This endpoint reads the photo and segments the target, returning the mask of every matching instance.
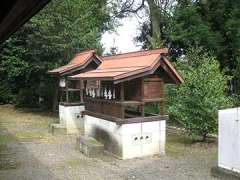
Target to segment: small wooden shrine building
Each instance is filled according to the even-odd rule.
[[[107,119],[118,123],[118,124],[138,122],[151,121],[159,118],[163,118],[164,112],[164,83],[170,83],[179,84],[184,81],[164,55],[167,53],[167,49],[155,49],[157,50],[134,52],[111,56],[101,57],[102,62],[97,69],[68,77],[72,80],[79,80],[84,82],[84,100],[86,111],[83,113]],[[160,104],[159,115],[154,114],[150,114],[144,111],[146,104],[152,103],[156,103],[156,102]]]
[[[76,96],[81,96],[78,98],[80,102],[82,98],[82,97],[80,93],[81,89],[81,85],[80,81],[76,81],[70,82],[66,80],[68,76],[77,74],[96,69],[99,65],[101,63],[101,59],[97,55],[95,50],[87,50],[82,52],[75,55],[75,56],[68,64],[49,71],[48,72],[55,80],[56,84],[55,85],[55,91],[53,103],[53,108],[54,112],[58,107],[57,107],[59,102],[62,103],[67,103],[71,101],[71,97],[74,96],[76,100]]]
[[[163,48],[153,50],[128,53],[110,56],[100,57],[102,62],[96,69],[70,76],[69,79],[75,81],[81,81],[84,87],[82,92],[85,109],[82,113],[84,121],[84,134],[95,138],[103,143],[106,150],[111,153],[123,159],[163,153],[165,152],[165,145],[166,121],[168,117],[164,111],[164,87],[165,83],[181,84],[183,80],[176,70],[167,58],[168,49]],[[148,110],[150,106],[158,107],[158,112],[153,113]]]

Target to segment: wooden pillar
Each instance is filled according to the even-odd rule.
[[[141,116],[144,117],[145,116],[144,107],[145,107],[143,103],[141,106]]]
[[[83,103],[83,88],[85,87],[82,87],[83,83],[81,79],[80,81],[80,102]]]
[[[121,108],[121,116],[123,120],[125,117],[125,108],[123,103],[124,101],[124,83],[123,81],[120,85],[120,94]]]
[[[160,109],[159,113],[160,115],[164,115],[165,114],[164,109],[164,103],[165,105],[164,100],[161,100],[160,103]]]
[[[60,98],[60,102],[63,102],[63,93],[64,95],[63,91],[64,92],[62,88],[59,88]]]
[[[141,81],[141,99],[142,103],[141,108],[141,116],[144,117],[145,116],[144,107],[145,109],[144,98],[144,78],[142,78]]]
[[[68,104],[69,100],[69,96],[68,85],[68,80],[67,77],[65,81],[67,82],[65,82],[66,94],[66,101]]]
[[[54,86],[53,88],[54,88],[53,100],[52,109],[53,112],[56,112],[58,105],[59,101],[58,103],[59,89],[59,78],[55,78],[57,79],[54,78],[54,83],[53,82]]]
[[[81,89],[80,92],[80,102],[83,103],[83,89]]]
[[[164,82],[162,82],[162,89],[161,87],[162,95],[161,99],[162,97],[162,99],[159,104],[160,104],[159,114],[162,115],[166,114],[165,113],[164,111],[165,111],[164,105],[165,107],[164,93]]]

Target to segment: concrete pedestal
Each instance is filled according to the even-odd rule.
[[[85,109],[84,105],[76,105],[72,106],[66,105],[59,105],[59,114],[60,124],[64,126],[62,127],[65,127],[67,131],[67,134],[84,134],[84,120],[82,116],[81,117],[81,112],[85,110]]]
[[[85,120],[84,126],[85,132],[85,136],[89,136],[95,138],[100,142],[104,144],[105,150],[118,157],[122,159],[127,159],[146,156],[157,154],[165,154],[166,125],[166,120],[147,122],[118,125],[114,122],[109,121],[87,115],[84,116]]]
[[[218,167],[231,171],[235,173],[240,173],[240,108],[232,108],[230,109],[220,110],[218,115],[219,121],[219,129],[218,134],[219,132],[218,139]]]

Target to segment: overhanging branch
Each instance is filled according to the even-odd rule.
[[[133,3],[134,5],[135,0],[131,0],[133,1],[128,2],[130,1],[125,1],[122,6],[120,11],[119,14],[134,13],[136,13],[144,7],[145,0],[142,0],[140,5],[136,8],[133,8]]]

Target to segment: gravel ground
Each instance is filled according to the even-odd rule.
[[[0,180],[31,179],[35,180],[60,179],[100,180],[107,179],[116,180],[120,179],[128,180],[132,179],[137,180],[186,180],[196,180],[215,179],[210,174],[210,170],[217,162],[217,146],[216,142],[208,143],[197,143],[193,144],[184,135],[167,132],[166,156],[156,156],[126,160],[120,160],[108,155],[104,155],[98,158],[87,158],[75,149],[75,145],[76,137],[63,135],[53,136],[48,132],[48,125],[58,119],[53,115],[44,113],[30,112],[23,110],[15,110],[11,105],[0,106]]]

